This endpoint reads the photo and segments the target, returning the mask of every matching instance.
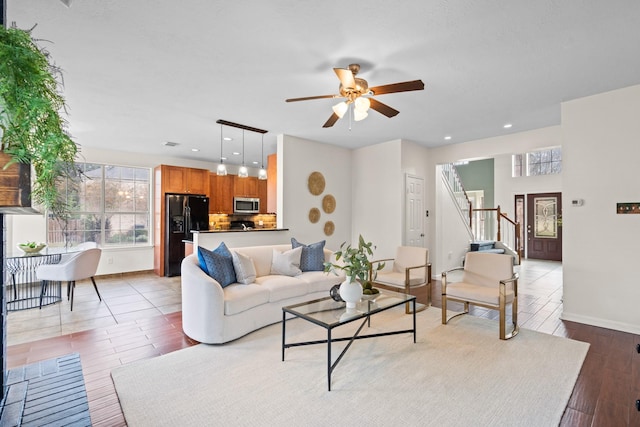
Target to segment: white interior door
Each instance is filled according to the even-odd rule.
[[[405,179],[405,245],[409,246],[424,247],[425,240],[424,229],[424,220],[426,213],[424,209],[424,179],[419,177],[406,174]]]

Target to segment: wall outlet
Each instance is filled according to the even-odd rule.
[[[107,263],[109,264],[113,264],[113,259],[114,258],[110,257],[107,259]]]
[[[448,254],[448,259],[451,259],[452,257],[453,252],[452,254],[451,250]]]

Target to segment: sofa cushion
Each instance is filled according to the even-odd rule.
[[[324,263],[325,259],[324,252],[324,248],[326,241],[324,240],[308,245],[298,242],[295,238],[291,238],[292,248],[302,247],[302,250],[300,262],[300,268],[303,272],[310,271],[324,271]]]
[[[324,272],[316,271],[304,272],[295,278],[302,280],[308,284],[308,293],[326,291],[328,293],[332,286],[342,283],[345,279],[345,274],[337,275],[330,273],[328,274]]]
[[[252,259],[244,254],[232,251],[232,256],[233,264],[236,276],[236,282],[243,284],[247,284],[254,283],[256,276],[256,271]]]
[[[281,275],[267,275],[269,276],[256,277],[256,283],[257,283],[269,291],[269,301],[271,302],[278,301],[307,294],[309,286],[305,281],[301,280],[297,277],[292,277]]]
[[[235,283],[226,287],[224,290],[224,315],[231,316],[243,312],[263,304],[268,303],[270,294],[269,290],[255,283],[244,285],[239,283]]]
[[[300,259],[302,251],[302,247],[298,247],[281,253],[278,249],[273,249],[272,257],[271,272],[272,275],[276,275],[295,276],[301,273],[300,266]]]
[[[215,280],[223,287],[224,287],[236,282],[235,272],[231,253],[224,243],[223,241],[215,250],[211,251],[202,247],[198,247],[198,257],[204,260],[206,268],[205,272]]]

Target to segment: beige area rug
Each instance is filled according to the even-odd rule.
[[[332,391],[327,391],[327,350],[325,344],[287,349],[285,362],[281,362],[281,324],[269,326],[233,342],[220,346],[198,345],[159,357],[130,364],[113,370],[112,376],[128,426],[263,426],[285,425],[320,426],[332,425],[511,426],[555,426],[559,423],[588,349],[589,344],[526,330],[510,341],[498,340],[498,322],[469,316],[458,317],[445,326],[440,324],[440,310],[433,307],[417,315],[417,343],[413,343],[411,333],[355,341],[335,370],[332,377]],[[287,322],[287,342],[326,338],[325,330],[300,319]],[[411,319],[402,308],[381,313],[372,319],[372,330],[389,330],[410,326]],[[340,336],[340,328],[350,328],[353,323],[334,330],[333,337]],[[344,345],[340,343],[334,346],[334,358]]]

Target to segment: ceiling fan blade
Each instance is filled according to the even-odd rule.
[[[327,120],[323,126],[323,128],[326,128],[331,127],[339,120],[339,116],[337,114],[333,113],[331,117]]]
[[[293,102],[311,100],[320,99],[333,98],[337,98],[342,97],[339,95],[319,95],[321,96],[316,96],[297,98],[292,98],[284,100],[287,102]]]
[[[373,87],[368,89],[375,95],[379,95],[391,93],[420,90],[423,90],[425,85],[421,80],[413,80],[415,81],[410,81],[391,84]]]
[[[390,118],[396,116],[400,112],[385,104],[380,102],[373,98],[368,98],[370,102],[370,108]]]
[[[332,68],[340,80],[343,88],[355,89],[356,84],[353,73],[350,69],[336,68]]]

